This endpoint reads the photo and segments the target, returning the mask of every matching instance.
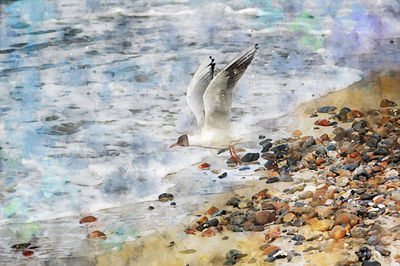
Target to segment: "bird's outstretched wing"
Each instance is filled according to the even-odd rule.
[[[195,72],[193,77],[191,80],[187,89],[187,102],[189,106],[195,115],[199,128],[203,127],[204,121],[204,111],[203,96],[206,89],[209,84],[213,78],[214,74],[214,70],[215,66],[214,60],[211,56],[203,61],[200,65]]]
[[[215,128],[226,129],[230,127],[231,119],[232,90],[244,73],[248,66],[252,61],[258,48],[257,43],[239,54],[220,72],[212,80],[208,86],[203,96],[205,116],[205,128]]]

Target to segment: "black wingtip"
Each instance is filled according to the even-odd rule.
[[[209,56],[210,60],[211,58],[211,63],[207,66],[211,66],[212,68],[213,70],[215,66],[214,60],[215,61],[214,57],[213,59],[212,56]]]
[[[258,44],[257,42],[254,46],[257,51],[259,48]]]

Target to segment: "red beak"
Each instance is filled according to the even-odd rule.
[[[169,147],[172,148],[178,145],[177,143],[173,144]]]

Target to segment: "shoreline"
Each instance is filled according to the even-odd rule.
[[[220,232],[209,232],[217,235],[210,237],[202,237],[200,232],[193,232],[197,235],[184,233],[184,228],[200,218],[196,214],[204,218],[207,211],[212,205],[232,213],[237,209],[231,206],[225,206],[225,202],[232,197],[241,197],[247,199],[265,188],[283,198],[282,191],[303,182],[308,186],[318,180],[306,176],[316,172],[305,169],[295,173],[292,177],[294,182],[281,182],[266,184],[265,180],[253,180],[244,182],[243,187],[216,195],[210,195],[206,197],[208,203],[197,202],[198,208],[182,220],[180,225],[160,228],[158,232],[123,245],[122,251],[112,250],[96,257],[98,265],[144,265],[182,265],[186,263],[190,265],[220,265],[227,262],[225,254],[229,250],[236,249],[248,255],[241,259],[234,259],[235,263],[241,263],[257,265],[265,265],[265,250],[260,250],[260,245],[266,244],[265,236],[266,230],[262,232],[246,232],[237,233],[225,229]],[[387,74],[374,74],[369,78],[360,80],[346,88],[332,92],[322,97],[306,103],[298,107],[292,115],[296,118],[296,123],[286,129],[290,133],[300,129],[302,136],[319,136],[326,133],[330,138],[335,137],[332,133],[333,128],[320,126],[319,129],[313,129],[316,118],[309,116],[320,106],[336,106],[338,111],[343,107],[348,107],[364,112],[373,109],[377,109],[382,99],[388,99],[395,100],[400,98],[400,91],[398,87],[400,83],[400,72],[392,72]],[[350,238],[354,242],[350,245],[346,240],[352,235],[347,227],[346,238],[332,239],[327,231],[322,232],[321,240],[326,246],[324,250],[293,257],[291,261],[278,260],[279,264],[296,264],[303,263],[323,265],[333,265],[334,261],[339,262],[350,256],[351,261],[346,263],[358,263],[353,250],[352,256],[346,251],[349,245],[353,248],[359,246],[362,241]],[[298,253],[319,242],[305,242],[296,249],[288,243],[288,237],[282,236],[274,242],[269,243],[269,247],[277,245],[283,250],[290,246]],[[387,257],[379,256],[374,252],[372,257],[384,263],[389,262]],[[332,113],[322,114],[318,112],[318,119],[326,119],[331,120]],[[337,125],[346,129],[352,126],[352,123],[341,123]],[[392,247],[392,257],[399,252],[400,245],[396,245],[397,249]],[[271,172],[259,171],[256,175],[267,175]],[[313,185],[314,187],[323,184],[322,183]],[[247,206],[240,206],[247,210]],[[265,230],[272,226],[266,226]],[[227,236],[228,240],[222,240]],[[314,193],[318,192],[314,189]]]

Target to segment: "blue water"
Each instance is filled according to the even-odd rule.
[[[73,218],[107,208],[119,207],[129,203],[156,199],[157,195],[176,185],[163,179],[165,175],[191,166],[210,154],[206,149],[169,150],[169,145],[174,142],[177,136],[195,130],[194,118],[186,104],[185,93],[192,74],[202,59],[212,54],[216,59],[217,68],[221,68],[237,53],[255,43],[259,43],[260,49],[235,91],[233,106],[233,120],[236,131],[253,136],[270,130],[258,127],[257,122],[286,114],[302,102],[315,98],[332,90],[343,88],[375,70],[389,70],[399,66],[400,4],[390,1],[378,4],[374,1],[261,1],[257,0],[233,1],[142,1],[94,0],[78,1],[23,0],[0,2],[0,206],[1,224],[0,258],[9,263],[16,259],[10,250],[12,244],[27,241],[34,235],[46,243],[54,241],[54,230],[72,227],[68,240],[58,239],[59,244],[37,254],[41,259],[71,257],[85,245],[85,233],[75,246],[67,241],[77,240]],[[224,188],[205,181],[194,194],[219,192]],[[127,226],[128,220],[118,222],[110,218],[105,222],[116,231]],[[64,219],[62,223],[55,222],[55,218]],[[126,236],[115,241],[126,241]],[[141,216],[130,217],[140,221]],[[136,237],[138,233],[132,233],[130,237]]]

